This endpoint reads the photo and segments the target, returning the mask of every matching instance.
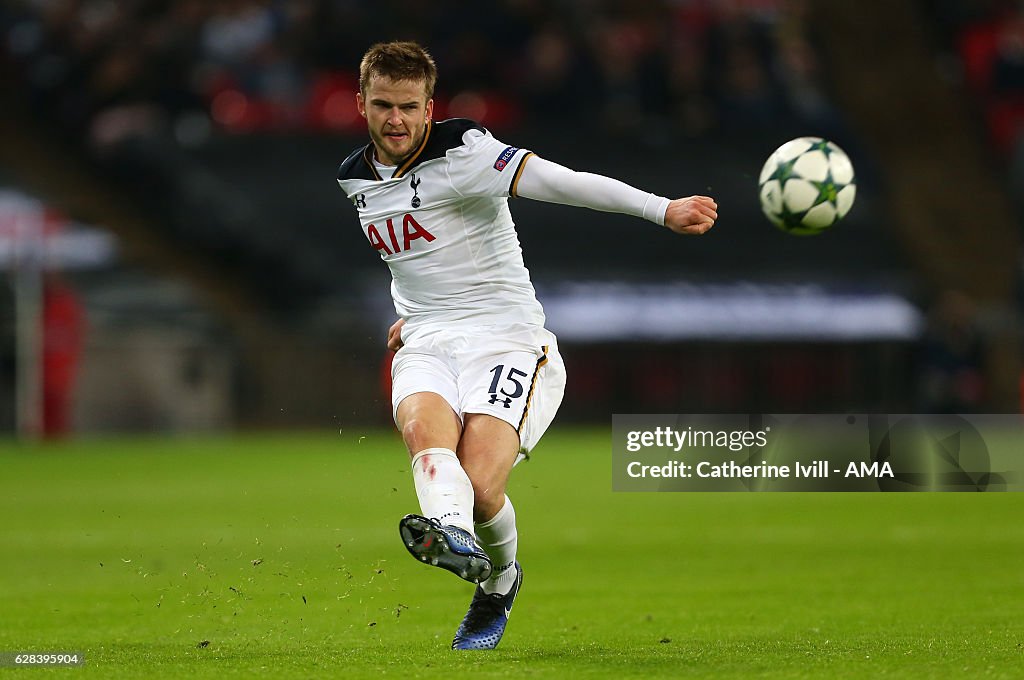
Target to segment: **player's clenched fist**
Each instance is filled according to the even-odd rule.
[[[670,202],[665,215],[665,226],[675,233],[693,235],[703,234],[711,228],[718,216],[717,211],[717,204],[712,198],[705,196],[692,196],[674,200]]]

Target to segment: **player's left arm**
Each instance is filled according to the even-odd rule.
[[[404,344],[401,337],[401,330],[405,323],[405,319],[399,318],[389,329],[387,337],[387,348],[393,351],[397,351],[402,348]]]
[[[702,234],[709,230],[717,219],[717,203],[708,196],[692,196],[671,200],[640,190],[613,178],[586,172],[578,172],[531,154],[525,158],[514,191],[514,195],[537,200],[632,215],[665,226],[675,233],[686,234]]]

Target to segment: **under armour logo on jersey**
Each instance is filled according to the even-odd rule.
[[[420,179],[417,179],[414,172],[411,176],[410,186],[414,192],[414,195],[411,200],[411,204],[413,208],[419,208],[421,204],[421,199],[418,197],[417,188],[421,181]]]
[[[353,202],[358,209],[365,209],[366,205],[365,194],[358,194],[353,198]]]

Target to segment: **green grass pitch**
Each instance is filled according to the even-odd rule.
[[[374,431],[300,435],[255,434],[226,438],[119,438],[30,447],[0,443],[0,652],[81,651],[86,666],[59,672],[76,677],[130,678],[321,677],[447,677],[449,671],[471,671],[471,678],[722,677],[765,678],[1024,677],[1024,494],[682,494],[611,493],[610,430],[555,429],[513,476],[510,489],[519,520],[524,586],[500,649],[492,653],[453,653],[448,648],[473,586],[411,560],[397,537],[397,520],[416,508],[405,452],[394,433]],[[31,673],[7,668],[0,676]]]

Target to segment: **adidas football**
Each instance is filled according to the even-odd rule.
[[[819,234],[841,220],[852,207],[856,192],[854,168],[847,154],[835,144],[819,137],[801,137],[785,143],[772,154],[764,165],[759,178],[759,195],[762,210],[771,222],[782,230],[792,234],[805,235]]]

